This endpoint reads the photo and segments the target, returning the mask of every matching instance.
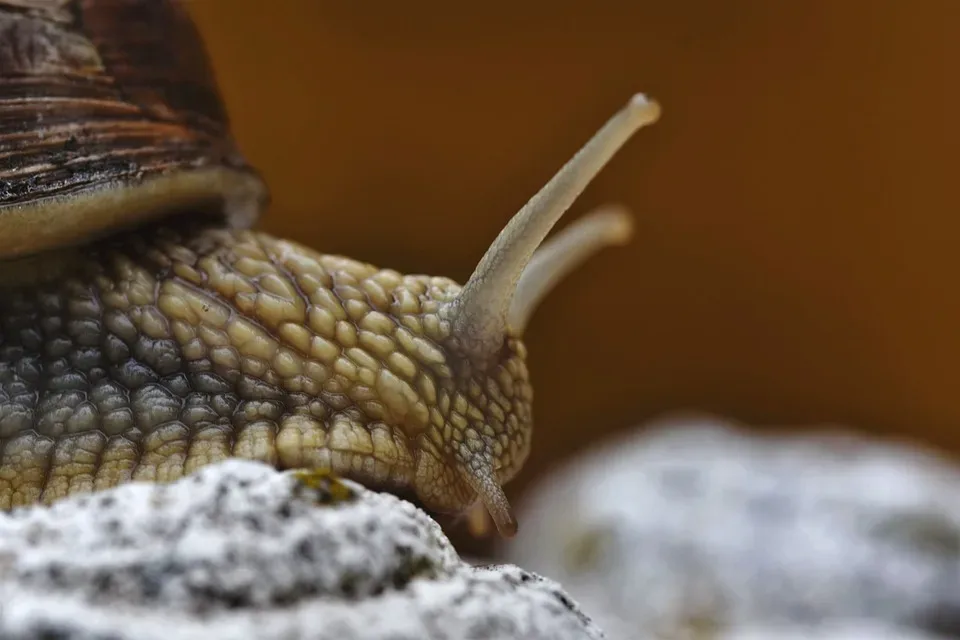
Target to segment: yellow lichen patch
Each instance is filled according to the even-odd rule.
[[[8,441],[4,447],[0,465],[0,507],[5,509],[32,504],[40,500],[54,447],[54,440],[32,433],[25,433]]]
[[[97,431],[88,431],[84,433],[62,436],[57,440],[52,457],[52,463],[41,499],[44,503],[48,504],[72,494],[92,491],[94,487],[94,478],[99,457],[106,444],[107,436]]]
[[[352,501],[357,497],[355,491],[341,481],[337,474],[327,469],[304,469],[293,472],[293,476],[299,484],[315,493],[314,498],[318,504],[337,504]]]

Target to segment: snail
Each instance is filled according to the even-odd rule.
[[[485,514],[504,537],[515,534],[518,524],[502,488],[523,466],[531,444],[532,396],[522,332],[539,301],[574,267],[605,246],[623,243],[631,236],[631,216],[617,206],[598,209],[548,239],[548,233],[599,171],[638,129],[659,119],[659,104],[637,93],[506,225],[463,286],[448,278],[403,274],[254,230],[269,201],[269,188],[237,148],[202,37],[184,8],[170,0],[0,0],[0,508],[42,504],[135,481],[168,482],[230,456],[259,460],[283,469],[322,469],[380,489],[412,492],[426,509],[439,514]]]

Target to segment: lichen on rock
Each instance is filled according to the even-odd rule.
[[[223,638],[333,639],[602,638],[602,634],[555,583],[511,566],[474,568],[462,561],[437,524],[421,510],[391,494],[372,492],[355,483],[317,475],[280,472],[257,462],[230,459],[169,484],[137,483],[62,501],[50,507],[30,507],[0,516],[0,637],[9,638],[216,640]]]

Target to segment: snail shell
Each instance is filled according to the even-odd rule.
[[[184,9],[176,3],[120,0],[0,0],[0,204],[0,256],[11,257],[83,242],[165,216],[169,211],[221,205],[231,227],[250,227],[266,203],[266,188],[245,161],[229,135],[229,125],[201,39]]]
[[[0,507],[11,508],[141,480],[166,482],[229,456],[252,458],[281,467],[329,470],[377,488],[411,492],[429,510],[453,514],[483,506],[504,536],[518,527],[502,488],[520,470],[530,449],[533,399],[521,334],[536,304],[567,272],[602,246],[624,242],[631,233],[627,213],[612,208],[586,216],[543,244],[545,236],[595,175],[637,129],[658,119],[659,107],[638,94],[506,225],[463,287],[446,278],[403,274],[344,257],[322,254],[300,244],[251,230],[268,201],[266,186],[237,150],[202,41],[184,9],[167,0],[0,0]]]

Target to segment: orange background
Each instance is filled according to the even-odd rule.
[[[528,329],[537,426],[531,463],[510,489],[514,496],[543,467],[601,435],[669,409],[690,407],[719,412],[758,424],[839,422],[879,433],[901,433],[958,449],[960,417],[960,191],[956,165],[960,149],[960,37],[960,1],[845,0],[689,2],[488,2],[480,3],[334,3],[317,0],[194,0],[190,5],[206,37],[241,146],[271,184],[275,202],[262,227],[319,248],[407,271],[466,278],[501,226],[635,90],[655,95],[665,109],[660,123],[637,134],[578,202],[570,218],[603,201],[624,201],[638,213],[635,242],[595,258],[549,297]]]

